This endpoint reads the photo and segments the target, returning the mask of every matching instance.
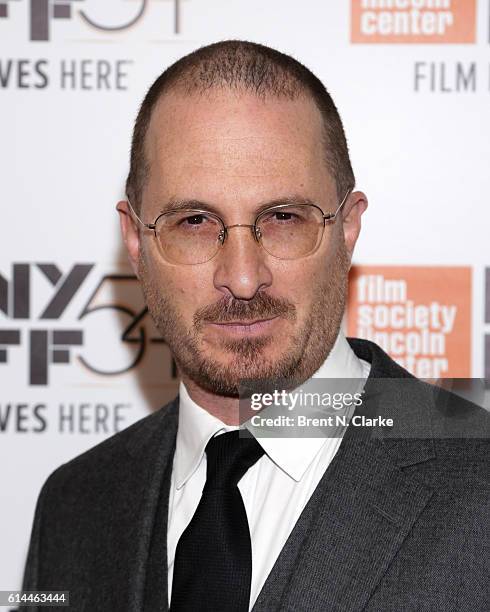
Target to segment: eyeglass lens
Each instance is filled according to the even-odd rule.
[[[213,258],[221,247],[220,233],[224,229],[218,219],[203,212],[188,210],[179,211],[161,216],[158,220],[155,229],[160,249],[164,258],[175,263],[190,264],[203,263]],[[324,224],[321,210],[312,206],[291,205],[264,211],[257,219],[256,225],[259,230],[260,241],[264,249],[273,256],[280,259],[295,259],[309,254],[317,247],[322,236]]]

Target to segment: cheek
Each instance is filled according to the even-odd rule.
[[[211,304],[217,300],[215,295],[213,300],[212,283],[201,270],[198,272],[194,269],[188,269],[184,267],[177,267],[173,268],[169,268],[161,278],[162,286],[179,314],[181,315],[184,320],[191,320],[195,312],[200,308]]]
[[[143,261],[147,277],[151,279],[151,283],[153,287],[158,288],[159,292],[174,302],[180,302],[197,301],[202,293],[205,285],[205,275],[202,270],[198,270],[192,266],[176,266],[166,263],[162,258],[153,240],[149,242],[143,245],[141,252],[141,258]]]
[[[297,305],[300,306],[310,302],[320,286],[325,285],[325,280],[328,275],[328,268],[324,260],[309,260],[304,259],[299,265],[290,266],[281,277],[279,281],[284,289],[285,293],[284,297],[292,301]]]

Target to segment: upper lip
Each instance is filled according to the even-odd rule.
[[[215,324],[222,325],[237,325],[250,326],[256,323],[258,323],[268,321],[276,318],[278,317],[269,317],[271,318],[259,319],[251,321],[231,321],[219,322],[215,322]]]

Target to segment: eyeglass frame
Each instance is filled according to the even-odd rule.
[[[154,233],[155,238],[158,238],[156,228],[159,219],[164,216],[178,212],[190,212],[209,215],[218,221],[222,228],[218,235],[218,239],[220,244],[215,254],[209,259],[205,261],[192,264],[186,264],[180,263],[176,265],[196,265],[210,261],[217,255],[220,249],[224,244],[228,235],[228,230],[234,227],[247,227],[251,229],[253,237],[256,241],[268,254],[277,259],[283,260],[283,258],[276,257],[265,248],[261,241],[261,237],[260,227],[257,226],[258,219],[263,215],[271,211],[293,206],[306,207],[313,207],[321,212],[323,220],[323,228],[325,228],[326,221],[335,222],[339,213],[354,188],[349,188],[341,202],[333,213],[324,213],[322,209],[317,205],[313,203],[299,204],[282,204],[274,205],[261,211],[256,217],[253,224],[239,224],[225,225],[224,220],[218,215],[208,210],[196,208],[191,208],[183,210],[169,210],[160,212],[153,223],[145,223],[135,211],[127,195],[126,198],[131,212],[140,224]],[[313,253],[319,246],[323,237],[323,233],[315,249],[304,255],[293,259],[300,259]],[[175,262],[167,262],[175,264]]]

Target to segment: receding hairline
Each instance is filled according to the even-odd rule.
[[[347,189],[354,187],[355,181],[342,122],[334,102],[322,82],[309,69],[292,57],[266,46],[246,41],[228,40],[202,47],[178,60],[163,72],[152,85],[144,99],[137,117],[133,134],[130,169],[126,184],[128,197],[134,195],[134,203],[139,210],[142,194],[149,176],[149,165],[147,151],[147,137],[150,124],[160,100],[175,91],[187,97],[221,89],[239,93],[246,92],[264,100],[285,98],[293,100],[301,96],[312,101],[320,115],[322,127],[322,139],[327,167],[335,182],[338,197],[343,196]]]
[[[145,157],[148,161],[148,144],[150,132],[155,130],[154,123],[158,114],[162,111],[161,106],[167,101],[186,104],[187,103],[191,104],[195,101],[212,101],[213,97],[230,93],[235,94],[237,100],[242,100],[246,97],[255,98],[265,105],[271,102],[284,100],[287,102],[292,102],[303,101],[310,106],[316,116],[318,122],[318,126],[321,131],[321,145],[325,144],[324,140],[328,138],[321,113],[312,96],[308,95],[308,91],[299,91],[295,97],[291,97],[285,98],[273,95],[263,96],[259,96],[243,87],[239,88],[231,88],[224,86],[217,86],[205,91],[194,91],[190,92],[179,87],[164,91],[155,103],[152,110],[145,133],[144,147]],[[226,117],[224,117],[222,122],[226,123]]]
[[[143,150],[145,169],[145,183],[149,180],[151,151],[149,149],[149,140],[153,132],[157,133],[154,124],[159,111],[164,103],[168,100],[172,101],[192,104],[193,99],[205,100],[221,93],[225,94],[229,92],[236,94],[237,99],[246,96],[254,97],[265,104],[275,100],[285,100],[289,102],[303,101],[309,105],[317,116],[320,133],[320,143],[323,149],[328,146],[328,135],[326,129],[325,122],[313,96],[309,93],[307,89],[298,87],[294,95],[281,96],[274,93],[260,95],[243,86],[230,87],[226,85],[216,85],[205,90],[197,88],[187,88],[184,83],[178,83],[162,92],[154,104],[147,124],[143,146]],[[336,178],[326,159],[327,169],[335,183]],[[143,200],[143,192],[139,197]]]

